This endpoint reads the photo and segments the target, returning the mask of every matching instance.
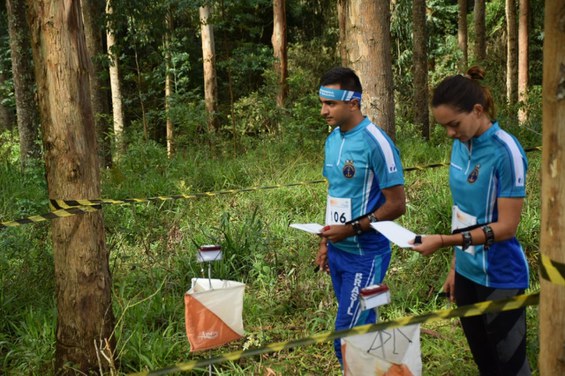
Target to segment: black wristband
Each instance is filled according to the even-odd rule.
[[[351,223],[351,225],[353,229],[357,236],[363,233],[363,229],[362,231],[361,226],[359,222],[360,221],[355,221]]]
[[[470,232],[468,231],[466,231],[462,233],[463,240],[462,249],[465,250],[472,244],[472,237]]]
[[[485,235],[485,240],[484,249],[487,250],[491,247],[494,242],[494,233],[492,229],[489,225],[486,225],[482,227],[482,229]]]

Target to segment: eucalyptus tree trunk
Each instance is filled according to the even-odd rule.
[[[512,107],[516,105],[518,94],[518,47],[517,38],[518,34],[517,29],[516,6],[516,0],[506,0],[506,18],[507,40],[507,56],[506,89],[507,104]]]
[[[7,106],[2,103],[2,97],[0,97],[0,132],[4,130],[12,130],[14,125],[15,118],[13,113],[11,109]],[[4,71],[0,70],[0,85],[3,85],[6,80],[6,77]]]
[[[529,81],[529,76],[528,72],[529,68],[529,47],[528,32],[529,10],[529,0],[520,0],[519,9],[518,45],[518,100],[521,104],[518,113],[518,119],[521,125],[528,120],[528,111],[526,106]]]
[[[485,10],[486,6],[485,4],[485,0],[475,0],[474,7],[474,21],[475,35],[474,54],[474,58],[477,63],[481,64],[486,58],[486,27]]]
[[[545,0],[543,63],[543,131],[542,176],[541,233],[540,249],[542,256],[565,265],[565,175],[562,170],[565,165],[565,100],[565,28],[563,27],[565,18],[565,3],[561,0]],[[540,278],[541,291],[539,312],[540,334],[539,368],[541,376],[565,375],[565,314],[565,285],[556,283]]]
[[[459,67],[462,73],[467,71],[468,65],[468,35],[467,16],[467,12],[468,4],[467,0],[458,0],[458,47],[462,53],[462,57],[459,63]]]
[[[106,31],[107,49],[110,66],[109,67],[109,73],[111,92],[112,105],[113,123],[113,128],[115,148],[115,154],[118,158],[126,151],[126,146],[124,136],[124,124],[121,89],[119,74],[119,61],[117,51],[116,40],[113,28],[110,23],[107,27]],[[106,0],[106,13],[107,17],[111,18],[113,12],[112,7],[111,0]]]
[[[413,0],[412,16],[413,20],[413,63],[414,91],[413,90],[414,124],[420,127],[422,136],[425,140],[429,140],[429,117],[428,94],[428,78],[427,55],[426,9],[426,4],[425,0]]]
[[[104,54],[104,50],[102,42],[103,34],[103,29],[102,25],[105,9],[104,4],[99,1],[93,0],[82,0],[82,11],[87,48],[92,66],[90,73],[90,82],[91,102],[95,120],[97,137],[99,162],[102,167],[109,167],[112,163],[111,143],[110,132],[111,131],[109,119],[111,118],[109,104],[108,82],[103,78],[106,74],[103,74],[104,67],[101,63],[101,58]]]
[[[210,7],[207,5],[199,8],[200,21],[201,25],[201,38],[203,57],[204,79],[205,99],[205,103],[208,116],[208,131],[210,135],[218,129],[218,122],[216,114],[218,109],[217,98],[217,94],[218,90],[217,85],[216,67],[215,58],[215,46],[213,29],[212,25],[209,21],[211,14]]]
[[[344,32],[348,66],[356,71],[359,76],[363,86],[363,94],[362,105],[364,113],[376,124],[386,131],[391,138],[395,139],[394,89],[393,87],[390,32],[390,0],[379,1],[367,0],[347,0],[344,7],[345,28]]]
[[[31,160],[38,160],[40,157],[39,132],[39,117],[34,90],[35,86],[34,71],[32,59],[32,55],[30,51],[31,43],[30,31],[26,19],[25,0],[6,0],[6,8],[8,19],[12,68],[16,106],[17,121],[19,134],[20,156],[21,169],[25,169],[29,164]]]
[[[274,65],[274,69],[277,75],[278,87],[278,91],[276,101],[278,107],[284,108],[288,92],[288,88],[287,79],[288,75],[287,62],[287,32],[286,13],[286,0],[273,0],[273,27],[272,42],[274,53],[274,57],[275,61]]]
[[[346,10],[347,8],[348,0],[337,0],[337,8],[339,31],[339,48],[341,63],[344,67],[348,65],[347,52],[346,29],[346,20],[347,14]]]
[[[166,28],[167,30],[164,37],[165,63],[166,67],[165,82],[165,102],[166,124],[167,155],[170,159],[173,155],[175,150],[174,143],[174,128],[172,120],[170,116],[170,108],[172,92],[172,83],[173,79],[172,74],[172,63],[170,38],[173,30],[172,21],[172,15],[167,11],[166,22]]]
[[[96,141],[95,124],[89,94],[89,57],[87,52],[79,1],[27,0],[32,37],[32,45],[42,130],[49,199],[100,199],[99,167],[96,152]],[[55,373],[64,375],[89,374],[108,367],[108,363],[98,364],[98,347],[106,348],[106,355],[111,357],[113,324],[114,320],[111,302],[111,276],[109,268],[109,253],[106,246],[102,213],[97,212],[57,219],[51,222],[56,284],[57,316],[55,363]]]

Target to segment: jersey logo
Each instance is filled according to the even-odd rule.
[[[478,178],[479,174],[480,164],[477,164],[471,172],[468,177],[467,180],[471,184],[476,182]]]
[[[352,160],[346,160],[345,164],[342,170],[344,177],[350,179],[354,177],[356,171]]]

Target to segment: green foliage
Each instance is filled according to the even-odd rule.
[[[128,152],[102,173],[103,198],[139,198],[218,191],[321,179],[322,151],[328,128],[319,115],[318,80],[325,70],[340,63],[337,55],[338,26],[334,0],[292,0],[287,2],[289,39],[289,95],[285,108],[275,106],[277,87],[270,44],[272,3],[266,0],[211,1],[217,48],[220,129],[208,135],[204,105],[198,11],[201,1],[190,0],[144,3],[128,0],[116,0],[112,26],[117,35],[127,126]],[[288,228],[289,223],[322,222],[326,184],[306,185],[180,200],[105,207],[103,211],[113,279],[113,300],[116,319],[114,357],[122,373],[165,367],[180,362],[307,336],[315,332],[332,330],[336,307],[329,276],[313,272],[313,260],[317,247],[317,238]],[[48,222],[0,230],[0,364],[7,374],[52,374],[56,320],[54,304],[55,278]],[[211,276],[247,282],[244,304],[245,338],[203,354],[190,354],[184,331],[183,295],[193,278],[208,276],[207,266],[196,262],[196,250],[203,244],[221,244],[225,258],[211,266]],[[397,111],[397,143],[405,168],[449,161],[450,142],[441,126],[432,127],[430,141],[425,143],[411,121],[412,59],[411,1],[396,0],[391,26]],[[427,258],[396,247],[386,280],[393,292],[393,302],[379,311],[383,320],[445,308],[447,303],[437,297],[451,257],[448,251]],[[19,150],[16,132],[0,133],[0,219],[4,221],[47,211],[47,191],[41,164],[23,173],[18,168]],[[450,232],[450,200],[446,167],[406,172],[407,212],[398,222],[421,233]],[[330,343],[221,364],[212,368],[217,375],[282,374],[340,374]],[[476,371],[457,320],[423,325],[422,351],[425,374],[467,375]],[[450,0],[427,1],[427,23],[429,35],[430,88],[446,76],[457,72],[459,53],[456,40],[457,8]],[[534,84],[523,106],[530,110],[529,122],[519,128],[512,119],[518,108],[500,108],[500,124],[518,137],[525,147],[541,145],[541,75],[542,15],[534,11],[531,36],[531,77]],[[530,152],[526,199],[518,233],[533,272],[539,264],[541,152]],[[489,48],[486,83],[492,87],[497,104],[502,104],[505,91],[501,17],[502,1],[490,2],[487,7]],[[163,146],[165,54],[171,53],[174,88],[169,115],[175,126],[176,156],[169,158]],[[539,351],[536,307],[528,309],[528,354],[535,370]],[[168,51],[162,39],[166,32],[165,13],[171,12],[174,26]],[[0,58],[4,64],[10,59],[6,38],[0,39]],[[0,96],[11,104],[10,81]],[[532,291],[539,289],[538,273],[531,273]],[[146,116],[150,140],[143,135],[142,114]],[[533,0],[532,9],[543,8],[543,0]],[[207,374],[208,370],[196,370],[194,374]]]
[[[287,228],[293,222],[322,222],[326,184],[311,184],[303,186],[261,190],[195,199],[105,207],[104,212],[107,241],[111,254],[114,311],[116,316],[114,357],[123,373],[164,367],[180,362],[302,337],[317,332],[332,330],[336,306],[328,275],[313,272],[313,258],[318,245],[316,237]],[[303,133],[311,139],[298,142],[297,138],[264,139],[260,145],[232,159],[230,153],[210,156],[208,146],[193,147],[191,155],[168,159],[162,145],[138,142],[103,177],[103,197],[122,198],[203,192],[321,179],[323,133],[318,135]],[[4,369],[17,373],[26,365],[32,374],[51,373],[55,322],[53,264],[45,223],[3,230],[0,247],[5,250],[0,258],[3,291],[0,295],[1,334],[0,351]],[[183,294],[190,286],[191,278],[208,276],[207,266],[196,262],[196,249],[203,244],[221,244],[225,258],[211,266],[211,277],[244,281],[247,285],[244,301],[245,338],[205,354],[190,354],[184,330]],[[437,297],[450,261],[450,252],[440,252],[428,258],[394,247],[393,259],[386,280],[393,292],[393,302],[380,310],[380,319],[385,320],[446,308],[446,302]],[[408,211],[399,221],[407,227],[424,233],[449,232],[451,203],[447,182],[447,167],[406,172]],[[264,374],[268,368],[283,374],[339,374],[331,344],[322,344],[214,366],[218,375]],[[462,375],[472,373],[475,368],[458,322],[453,320],[423,325],[422,352],[425,373]],[[441,127],[434,127],[430,143],[424,143],[412,125],[399,123],[398,144],[405,168],[448,161],[450,144]],[[539,247],[539,188],[540,152],[529,153],[528,194],[518,235],[526,251],[532,270],[537,267]],[[535,370],[538,339],[535,309],[528,309],[529,355]],[[1,182],[15,195],[15,187],[26,184],[9,163],[0,173]],[[21,214],[41,210],[31,203],[46,193],[35,184],[29,184],[29,201],[21,201]],[[313,125],[319,121],[313,108],[318,104],[304,102],[302,110]],[[13,200],[2,191],[1,201],[5,208]],[[537,274],[532,272],[532,291],[537,287]],[[511,132],[519,134],[521,129],[510,127]],[[534,145],[540,140],[528,135]],[[207,370],[197,370],[194,374],[206,374]]]

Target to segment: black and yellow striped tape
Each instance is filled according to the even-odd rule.
[[[541,256],[540,271],[540,275],[545,279],[553,283],[565,286],[565,264],[552,260],[546,255],[542,254]]]
[[[169,196],[160,196],[145,198],[113,199],[100,199],[88,200],[84,199],[74,200],[50,200],[51,213],[32,216],[10,221],[0,222],[0,229],[8,227],[20,226],[24,224],[41,222],[43,221],[80,214],[91,211],[84,208],[87,207],[99,207],[101,205],[119,205],[149,202],[185,199],[194,199],[204,197],[209,197],[246,192],[281,188],[307,185],[321,183],[326,183],[325,179],[316,180],[292,183],[234,189],[211,192],[206,192],[191,194],[181,194]],[[449,162],[444,162],[411,167],[403,169],[405,172],[412,171],[419,171],[427,169],[448,166]],[[541,151],[541,146],[525,149],[526,152],[535,151]],[[79,208],[76,210],[71,210],[71,208]]]
[[[483,302],[451,309],[437,311],[417,316],[406,317],[395,320],[360,326],[345,330],[315,334],[309,337],[290,341],[273,343],[256,349],[232,352],[208,359],[196,360],[153,371],[145,371],[129,374],[137,376],[152,376],[163,375],[205,367],[211,365],[272,352],[278,352],[282,350],[325,342],[345,337],[415,324],[421,324],[446,319],[476,316],[487,313],[505,311],[539,304],[539,292],[533,294],[523,295],[508,299]]]
[[[48,213],[36,215],[31,216],[11,221],[0,222],[0,229],[8,227],[13,227],[20,226],[26,224],[33,223],[37,223],[54,219],[68,217],[76,215],[90,212],[94,212],[101,209],[101,205],[95,205],[93,206],[89,206],[71,207],[66,209],[62,209],[54,210]]]
[[[50,200],[50,204],[57,209],[67,208],[81,206],[88,206],[104,204],[107,205],[119,205],[137,203],[160,201],[164,201],[184,199],[193,199],[205,197],[211,197],[230,194],[263,190],[278,189],[282,188],[308,185],[327,182],[324,178],[319,180],[316,180],[274,185],[243,188],[209,192],[205,192],[192,194],[182,194],[170,196],[160,196],[145,198],[138,198],[118,200],[114,199],[78,200]]]

